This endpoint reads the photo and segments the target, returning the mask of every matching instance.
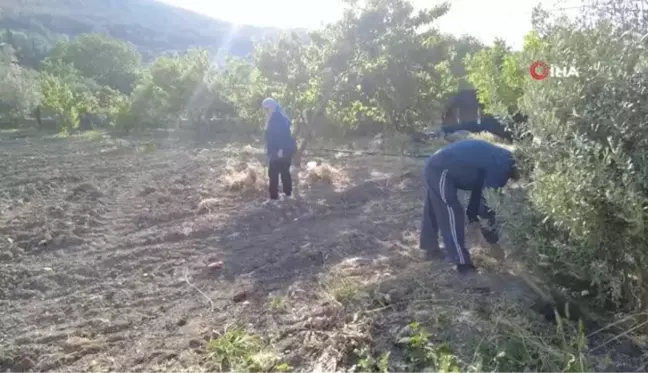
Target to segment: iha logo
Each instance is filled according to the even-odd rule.
[[[578,71],[575,67],[571,66],[562,66],[550,65],[542,61],[534,61],[530,67],[530,74],[533,79],[538,80],[542,80],[550,76],[560,78],[573,77],[571,76],[579,77]]]

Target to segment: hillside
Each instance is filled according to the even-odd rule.
[[[244,55],[251,51],[253,40],[273,33],[273,29],[248,26],[233,29],[230,23],[218,20],[151,0],[8,0],[0,2],[0,28],[31,34],[37,34],[49,41],[55,40],[63,36],[74,36],[84,33],[95,32],[108,34],[114,37],[129,41],[136,45],[147,59],[155,55],[169,51],[182,51],[192,47],[205,47],[214,52],[224,46],[231,54]]]

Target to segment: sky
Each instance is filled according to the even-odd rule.
[[[534,6],[541,2],[545,9],[553,9],[573,15],[579,9],[561,9],[577,7],[582,4],[582,0],[541,0],[450,0],[451,10],[438,22],[441,31],[456,35],[469,34],[475,36],[483,42],[489,44],[497,37],[502,38],[510,45],[519,48],[522,42],[522,36],[531,29],[531,13]],[[184,8],[215,18],[239,24],[291,28],[295,27],[313,29],[324,23],[335,21],[342,16],[342,0],[173,0],[158,0],[165,3]],[[432,6],[440,2],[439,0],[412,0],[416,7]]]

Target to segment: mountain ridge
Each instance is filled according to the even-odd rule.
[[[280,30],[276,28],[238,25],[154,0],[3,0],[0,5],[0,29],[22,32],[35,33],[52,38],[63,35],[72,37],[85,33],[101,33],[133,43],[147,59],[169,52],[181,52],[194,47],[202,47],[214,52],[222,49],[230,55],[245,56],[252,50],[254,41],[277,34]]]

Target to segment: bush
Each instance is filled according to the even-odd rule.
[[[551,78],[540,81],[527,80],[524,84],[524,93],[520,100],[520,109],[530,116],[523,129],[533,135],[535,140],[519,144],[519,148],[534,164],[525,170],[532,181],[523,189],[494,204],[502,217],[504,235],[512,247],[523,248],[527,261],[569,289],[583,294],[590,293],[598,305],[613,304],[628,310],[642,309],[648,302],[648,274],[644,269],[648,261],[648,232],[646,224],[648,200],[648,82],[645,45],[636,34],[619,32],[607,23],[598,22],[588,27],[560,20],[538,26],[544,32],[528,44],[523,61],[529,64],[531,60],[540,59],[562,65],[574,65],[579,71],[579,77]]]

